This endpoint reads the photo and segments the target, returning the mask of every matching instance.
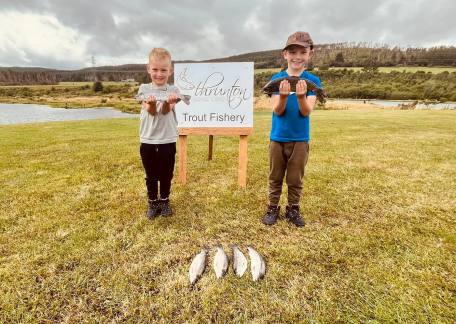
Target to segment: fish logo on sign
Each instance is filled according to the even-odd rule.
[[[184,90],[192,90],[196,87],[195,86],[188,78],[187,73],[187,68],[185,68],[179,75],[176,80],[178,87]]]

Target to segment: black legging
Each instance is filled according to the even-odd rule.
[[[171,182],[173,175],[175,161],[176,147],[176,143],[162,144],[149,144],[141,143],[140,148],[140,153],[143,165],[146,175],[146,185],[149,199],[154,200],[158,198],[158,182],[160,182],[160,199],[168,199],[170,194]]]

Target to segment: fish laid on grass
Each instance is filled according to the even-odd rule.
[[[192,285],[200,278],[203,273],[205,269],[206,264],[206,260],[207,250],[203,249],[200,253],[196,255],[192,261],[192,262],[189,269],[189,278],[190,282]]]
[[[217,251],[214,258],[214,262],[213,265],[216,276],[218,279],[223,277],[226,273],[228,269],[228,257],[221,246],[216,246]]]
[[[154,89],[146,92],[142,92],[137,94],[135,98],[136,98],[137,101],[141,102],[147,100],[150,96],[154,96],[155,97],[157,101],[161,101],[162,102],[167,100],[169,95],[170,95],[170,92],[163,90],[158,89]],[[191,95],[177,94],[177,102],[181,101],[181,100],[188,105],[190,104]]]
[[[247,269],[247,263],[248,263],[247,259],[238,247],[239,246],[234,245],[232,246],[233,258],[233,268],[235,273],[238,277],[242,277],[243,275]]]
[[[254,249],[249,246],[247,247],[250,258],[251,264],[251,272],[253,281],[256,281],[264,277],[266,270],[266,266],[264,258]]]
[[[307,91],[311,91],[315,92],[318,100],[323,103],[325,102],[326,94],[322,88],[317,86],[314,82],[308,79],[295,76],[287,76],[289,77],[284,77],[269,81],[262,89],[264,93],[270,96],[274,93],[278,93],[280,84],[284,80],[288,80],[290,84],[290,88],[292,92],[296,92],[296,85],[300,80],[304,80],[307,85]]]

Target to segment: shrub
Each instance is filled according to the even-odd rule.
[[[94,92],[98,92],[103,91],[103,86],[102,82],[98,81],[96,81],[95,83],[94,81],[92,88]]]

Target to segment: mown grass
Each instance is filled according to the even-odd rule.
[[[454,180],[456,176],[456,114],[452,111],[343,110],[339,111],[314,111],[312,119],[312,143],[301,207],[307,221],[305,229],[297,229],[281,219],[274,227],[265,227],[259,222],[267,204],[268,144],[270,113],[255,113],[255,130],[249,141],[248,187],[244,190],[237,187],[237,160],[238,140],[234,137],[215,137],[214,161],[206,161],[207,137],[189,137],[189,183],[185,186],[174,183],[172,197],[175,216],[150,221],[145,218],[146,200],[142,169],[138,151],[138,122],[134,120],[108,120],[0,126],[0,296],[0,322],[95,322],[102,321],[225,322],[229,321],[284,322],[308,321],[397,322],[455,322],[456,190]],[[227,251],[229,244],[238,243],[244,252],[246,244],[252,244],[267,258],[267,278],[254,284],[248,276],[236,279],[231,269],[224,279],[218,281],[210,267],[193,289],[189,287],[187,273],[191,259],[204,244],[213,245],[221,242]]]

